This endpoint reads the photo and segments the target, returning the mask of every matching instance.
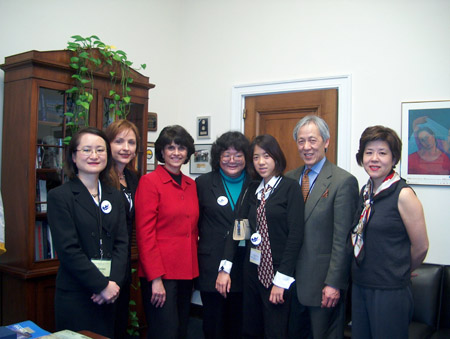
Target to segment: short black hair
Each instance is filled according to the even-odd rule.
[[[250,152],[252,159],[255,147],[258,146],[268,153],[275,162],[274,176],[282,175],[286,167],[286,159],[282,150],[279,144],[275,138],[271,135],[265,134],[256,137],[251,144],[250,148]],[[256,171],[254,166],[253,161],[250,162],[249,171],[254,179],[261,179],[260,175]]]
[[[231,147],[235,149],[236,151],[244,153],[246,164],[246,168],[249,161],[249,148],[250,144],[247,138],[240,132],[235,131],[231,131],[223,134],[215,140],[211,148],[211,158],[210,163],[213,170],[215,171],[219,170],[220,166],[220,157],[223,152],[227,150]]]
[[[101,130],[97,128],[93,127],[85,127],[76,132],[72,137],[67,148],[66,154],[65,169],[66,175],[70,178],[75,178],[78,173],[78,169],[72,157],[77,151],[80,141],[81,137],[85,134],[92,134],[101,137],[105,141],[107,153],[107,164],[104,170],[101,171],[98,178],[102,181],[110,181],[109,174],[112,164],[112,157],[110,144],[108,139],[105,133]]]
[[[359,149],[356,155],[356,159],[359,166],[363,166],[363,158],[365,149],[368,143],[374,141],[385,141],[388,145],[392,154],[394,164],[393,167],[394,168],[400,160],[402,148],[402,144],[401,140],[395,131],[390,128],[379,125],[375,125],[377,126],[372,126],[365,129],[361,136],[359,144]]]
[[[170,125],[172,126],[167,126],[161,131],[159,136],[155,143],[155,147],[156,159],[162,163],[166,163],[162,155],[162,150],[163,152],[165,146],[174,143],[178,145],[186,147],[188,153],[187,158],[184,164],[188,163],[191,156],[195,151],[194,140],[190,134],[181,126],[177,125]]]

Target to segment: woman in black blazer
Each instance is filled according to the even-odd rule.
[[[199,222],[199,244],[198,248],[199,276],[195,286],[200,290],[203,306],[203,327],[205,338],[241,338],[242,310],[242,267],[245,250],[245,241],[238,247],[231,276],[232,283],[222,297],[216,290],[216,280],[218,280],[218,270],[224,251],[225,241],[228,234],[233,232],[234,221],[246,212],[242,210],[242,200],[247,190],[249,179],[246,171],[249,143],[245,136],[239,132],[227,132],[220,136],[213,144],[211,150],[211,161],[212,171],[201,176],[196,179],[200,213]]]
[[[115,189],[105,184],[107,175],[111,164],[111,150],[105,134],[96,128],[87,127],[74,134],[67,149],[66,166],[66,173],[70,180],[64,184],[50,191],[48,198],[48,218],[54,244],[60,263],[56,281],[55,305],[56,325],[57,330],[69,329],[74,331],[87,330],[109,337],[114,337],[114,319],[115,307],[114,303],[117,299],[125,276],[128,242],[124,207],[121,194]]]
[[[113,186],[123,193],[122,196],[125,208],[127,232],[128,234],[128,254],[126,274],[121,292],[116,302],[117,311],[115,325],[115,338],[126,338],[127,332],[129,313],[130,289],[132,280],[131,273],[131,253],[132,235],[134,220],[135,208],[134,204],[136,191],[138,183],[138,174],[135,168],[136,152],[139,148],[140,142],[139,132],[135,124],[127,120],[116,120],[106,128],[105,133],[110,142],[113,164],[112,176]]]
[[[250,241],[247,242],[247,249],[244,262],[243,317],[243,338],[286,338],[287,334],[291,295],[290,287],[294,279],[294,270],[299,251],[302,245],[304,226],[304,203],[300,187],[297,182],[282,175],[286,165],[285,157],[278,143],[274,137],[269,135],[263,135],[255,138],[250,147],[252,158],[249,169],[253,177],[260,180],[249,185],[248,200],[249,209],[248,214],[251,230]],[[234,253],[227,240],[224,262],[234,261]],[[218,287],[219,292],[223,292],[223,285]]]

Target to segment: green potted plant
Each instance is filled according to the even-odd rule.
[[[72,96],[73,106],[73,110],[64,114],[69,118],[66,124],[73,133],[78,130],[80,126],[88,125],[89,111],[90,105],[93,99],[94,91],[94,73],[103,70],[108,70],[111,82],[111,87],[109,91],[109,95],[111,99],[109,106],[109,112],[113,121],[116,119],[125,119],[130,109],[131,98],[129,85],[134,81],[130,74],[133,63],[127,58],[127,54],[121,50],[115,50],[114,46],[108,45],[101,41],[98,36],[94,35],[87,37],[83,37],[79,35],[74,35],[68,43],[67,49],[73,52],[69,66],[76,72],[71,76],[75,81],[75,85],[65,92]],[[64,139],[64,143],[67,145],[71,137],[69,136]],[[141,64],[139,69],[145,69],[147,64]]]

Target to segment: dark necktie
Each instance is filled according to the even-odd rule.
[[[265,203],[266,205],[265,194],[272,188],[268,185],[266,189],[261,192],[261,202],[257,210],[257,220],[261,237],[261,243],[258,247],[261,252],[261,257],[260,264],[258,267],[258,277],[261,283],[268,289],[272,283],[274,275],[273,267],[273,263],[270,244],[267,222],[266,218]]]
[[[308,175],[311,170],[309,168],[304,171],[304,174],[302,178],[301,188],[304,200],[306,202],[309,192],[310,189],[309,184],[309,175]]]

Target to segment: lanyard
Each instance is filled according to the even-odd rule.
[[[103,258],[103,249],[102,230],[102,213],[101,208],[102,198],[100,182],[98,183],[99,187],[98,190],[100,194],[99,195],[99,201],[97,207],[97,224],[99,228],[98,230],[99,232],[99,239],[100,257],[101,261]]]
[[[240,198],[240,203],[239,205],[236,205],[233,199],[225,180],[222,177],[222,181],[229,196],[233,207],[234,207],[235,216],[237,215],[238,219],[239,217],[239,212],[244,200],[248,190],[248,184],[247,186],[241,199]],[[237,202],[239,203],[239,197]],[[237,206],[237,208],[235,207]],[[243,184],[244,186],[244,183]],[[241,191],[242,193],[242,190]]]

